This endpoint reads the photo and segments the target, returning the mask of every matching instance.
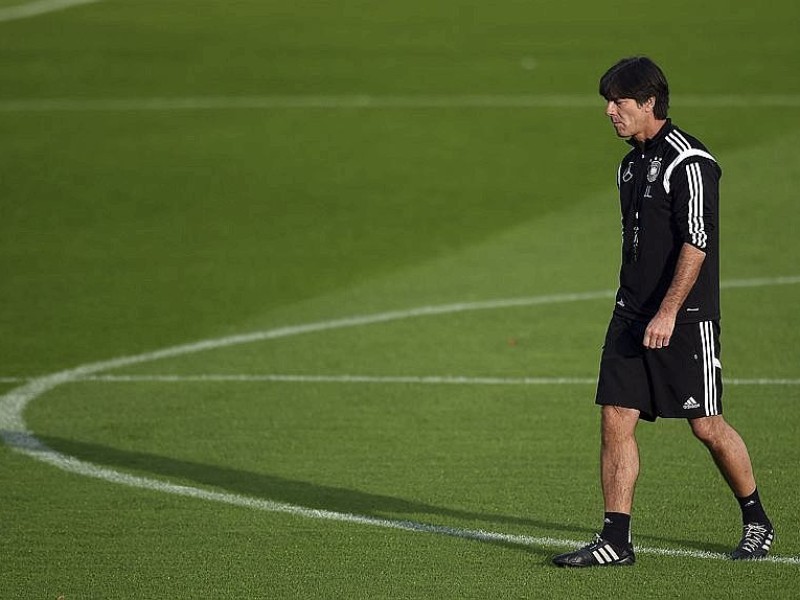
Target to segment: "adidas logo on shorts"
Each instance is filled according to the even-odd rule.
[[[693,397],[689,397],[687,401],[683,404],[683,409],[688,410],[690,410],[695,409],[700,407],[700,405]]]

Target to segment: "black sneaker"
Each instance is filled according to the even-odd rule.
[[[555,565],[561,567],[621,566],[632,565],[636,562],[633,547],[630,543],[623,547],[616,547],[602,538],[597,534],[591,543],[578,550],[556,556],[552,560]]]
[[[764,558],[768,555],[775,536],[774,529],[771,524],[748,523],[743,526],[743,535],[736,549],[733,550],[730,556],[734,560],[752,560]]]

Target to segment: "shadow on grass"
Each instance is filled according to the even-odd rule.
[[[531,518],[465,510],[441,506],[385,495],[285,478],[279,476],[177,459],[139,451],[124,450],[103,445],[48,436],[36,436],[47,446],[62,453],[98,465],[161,478],[172,483],[195,484],[204,488],[301,507],[396,521],[415,523],[420,515],[431,516],[427,523],[435,523],[441,517],[473,522],[514,525],[557,534],[571,533],[588,539],[591,529]],[[481,539],[481,541],[511,548],[523,548],[545,557],[553,554],[551,550],[500,539]],[[477,540],[477,536],[461,535],[463,525],[451,525],[431,525],[429,532]],[[426,532],[425,523],[420,523],[423,527],[410,529]]]
[[[566,533],[579,534],[579,538],[589,540],[595,529],[520,516],[481,512],[438,506],[391,496],[301,481],[268,474],[250,472],[222,466],[202,464],[143,452],[119,449],[97,444],[54,437],[38,437],[44,444],[60,452],[98,465],[121,468],[166,478],[173,482],[193,482],[202,486],[217,488],[226,492],[307,508],[392,520],[402,520],[419,515],[428,515],[498,525],[506,524],[525,527],[555,535]],[[647,540],[665,542],[706,551],[725,552],[728,548],[704,542],[647,536],[637,536],[638,541]],[[515,549],[524,549],[549,561],[549,557],[556,553],[548,549],[502,539],[481,539],[481,541]],[[471,538],[467,535],[458,535],[456,528],[449,534],[445,525],[434,533]]]

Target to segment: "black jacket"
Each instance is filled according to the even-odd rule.
[[[698,279],[677,316],[678,324],[719,319],[719,261],[718,216],[720,167],[701,142],[677,128],[668,120],[656,136],[646,141],[643,149],[632,140],[628,141],[634,148],[623,159],[618,170],[617,181],[620,194],[623,236],[620,286],[617,294],[615,312],[619,315],[637,320],[648,320],[655,315],[672,281],[679,254],[685,242],[707,253]]]

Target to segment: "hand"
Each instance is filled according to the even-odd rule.
[[[673,315],[659,311],[649,323],[645,331],[643,341],[643,345],[650,349],[660,349],[668,346],[675,326],[675,315]]]

